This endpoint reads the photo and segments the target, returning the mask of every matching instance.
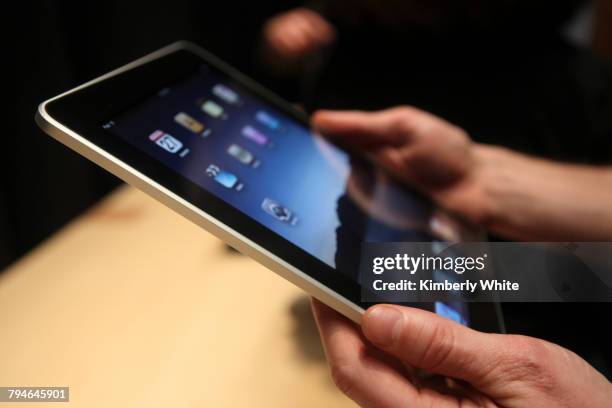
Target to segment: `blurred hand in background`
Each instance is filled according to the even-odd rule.
[[[463,130],[441,119],[412,107],[400,107],[376,112],[348,111],[319,111],[313,116],[312,124],[315,129],[336,143],[360,152],[394,176],[416,188],[439,204],[498,235],[511,239],[553,241],[606,241],[612,239],[612,167],[569,164],[554,162],[518,153],[505,148],[473,142]]]
[[[264,52],[268,62],[274,66],[295,67],[309,57],[315,54],[324,47],[328,46],[336,40],[336,32],[333,26],[319,14],[307,8],[298,8],[276,15],[267,21],[263,30]]]

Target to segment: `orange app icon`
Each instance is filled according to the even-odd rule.
[[[182,126],[195,133],[202,133],[204,130],[204,126],[203,124],[184,112],[179,112],[174,116],[174,121]]]

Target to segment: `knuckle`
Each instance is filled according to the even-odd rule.
[[[442,120],[424,111],[412,106],[405,105],[390,109],[391,124],[394,131],[407,134],[420,135],[427,135],[431,136],[435,135],[436,131],[432,131],[442,123]]]
[[[550,346],[544,341],[524,336],[516,335],[509,336],[508,348],[513,351],[502,357],[497,374],[506,381],[528,383],[544,391],[553,391],[556,385],[555,377],[548,367],[547,363],[550,357]]]
[[[402,106],[390,109],[392,114],[395,120],[395,124],[398,126],[404,126],[413,122],[413,119],[417,110],[417,109],[411,106]]]
[[[402,105],[392,108],[391,107],[391,111],[399,117],[411,115],[412,115],[418,110],[414,107],[409,105]]]
[[[399,135],[412,134],[415,130],[417,124],[415,120],[415,113],[417,112],[416,108],[408,106],[402,106],[400,107],[392,108],[389,113],[390,130],[395,133]]]
[[[330,371],[331,377],[333,382],[340,391],[346,395],[350,397],[352,394],[354,389],[356,369],[351,364],[341,363],[332,363],[330,366]]]
[[[544,350],[543,343],[538,340],[529,337],[517,335],[511,337],[511,346],[515,353],[514,360],[521,365],[531,368],[539,369],[542,363],[542,359]]]
[[[427,335],[422,336],[422,341],[425,342],[422,353],[419,357],[421,366],[434,372],[439,368],[446,365],[453,354],[455,347],[455,333],[450,326],[444,324],[436,323],[427,330]]]

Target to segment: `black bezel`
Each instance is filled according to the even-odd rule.
[[[101,127],[104,122],[154,95],[161,89],[195,74],[200,68],[203,62],[217,69],[248,90],[307,127],[309,126],[307,116],[287,102],[272,94],[256,83],[202,50],[195,53],[187,49],[195,47],[191,45],[187,48],[179,49],[58,98],[46,104],[46,112],[57,121],[110,154],[120,161],[140,172],[213,217],[231,229],[246,237],[362,308],[372,305],[361,301],[361,290],[359,285],[316,258],[191,181],[130,144],[106,131]],[[471,326],[489,331],[499,331],[497,314],[492,305],[480,304],[477,308],[470,304]]]

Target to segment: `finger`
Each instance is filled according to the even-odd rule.
[[[358,348],[369,347],[358,327],[351,321],[332,309],[313,298],[312,299],[312,307],[315,318],[325,346],[325,340],[330,337],[333,331],[338,328],[346,328],[345,332],[355,334],[351,336],[356,338],[356,342],[352,343],[353,348]],[[409,377],[413,374],[414,370],[406,366],[394,357],[391,356],[376,348],[369,348],[368,353],[377,358],[385,361],[394,367],[398,371],[405,374],[410,373]],[[348,339],[345,344],[350,344]],[[337,341],[338,345],[343,341]],[[342,348],[338,351],[342,352]],[[338,355],[336,352],[334,355]]]
[[[360,405],[364,407],[399,406],[412,406],[417,407],[433,405],[433,401],[439,404],[447,404],[451,406],[453,399],[432,391],[420,392],[394,367],[383,359],[375,357],[364,340],[355,324],[338,313],[317,301],[313,300],[312,304],[315,317],[329,362],[333,380],[341,391]]]
[[[318,44],[327,44],[335,39],[335,31],[333,27],[324,19],[319,15],[309,10],[304,14],[305,19],[304,20],[308,26],[309,31]]]
[[[283,34],[284,38],[288,44],[294,52],[302,52],[307,46],[308,39],[307,34],[304,29],[299,23],[299,19],[294,19],[296,23],[288,24],[284,27]]]
[[[293,35],[293,42],[297,50],[303,53],[314,50],[319,44],[319,31],[313,26],[313,18],[317,18],[316,22],[321,23],[320,17],[313,17],[311,10],[299,9],[287,16],[284,22],[285,27],[284,32]]]
[[[401,145],[410,139],[411,134],[410,121],[416,120],[415,115],[408,110],[390,109],[376,112],[352,111],[317,111],[312,117],[312,126],[322,134],[340,143],[346,143],[359,148],[369,148],[388,145],[397,146]]]
[[[265,30],[265,35],[270,47],[284,57],[292,57],[295,52],[296,37],[295,30],[292,29],[290,24],[286,21],[287,17],[283,16],[284,17],[277,17],[268,23]]]
[[[293,54],[292,47],[292,42],[288,39],[283,34],[279,33],[274,33],[269,36],[268,41],[272,49],[283,57],[291,56]]]
[[[493,369],[495,362],[508,353],[500,336],[478,332],[424,310],[390,305],[377,305],[367,310],[362,322],[362,329],[367,339],[387,352],[416,367],[435,373],[465,380],[476,386],[484,382]]]
[[[330,353],[329,357],[333,357],[335,362],[352,361],[353,354],[352,350],[357,350],[361,354],[365,345],[355,324],[337,312],[313,298],[312,303],[312,309],[326,352]]]
[[[311,21],[305,19],[301,21],[300,29],[302,30],[305,41],[305,49],[307,52],[311,52],[315,51],[320,48],[324,44],[324,40],[320,35],[320,31],[313,25]]]

